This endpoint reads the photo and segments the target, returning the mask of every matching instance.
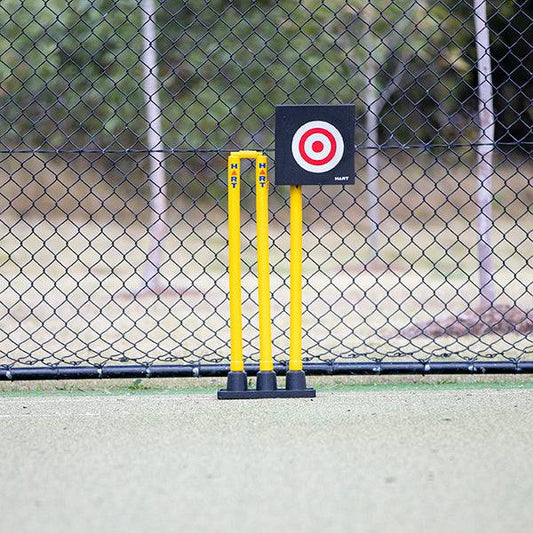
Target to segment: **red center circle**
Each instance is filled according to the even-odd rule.
[[[317,153],[321,152],[323,150],[324,146],[323,142],[319,141],[314,141],[312,144],[312,150]]]
[[[333,135],[327,130],[323,128],[311,128],[301,136],[298,146],[299,154],[306,163],[317,166],[326,164],[333,159],[337,150],[337,144]],[[312,134],[320,134],[325,136],[329,140],[331,148],[327,156],[319,160],[311,158],[305,151],[305,142]],[[312,145],[312,150],[315,151],[315,144],[321,143],[323,149],[323,143],[320,141],[315,141]]]

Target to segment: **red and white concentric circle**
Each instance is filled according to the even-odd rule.
[[[341,161],[344,151],[344,143],[341,133],[331,124],[324,121],[310,121],[300,127],[296,132],[293,137],[291,146],[293,157],[300,167],[307,171],[315,173],[323,173],[331,170]]]

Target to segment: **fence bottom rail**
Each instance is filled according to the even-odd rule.
[[[197,377],[226,377],[230,369],[230,364],[178,364],[174,365],[122,365],[97,367],[93,366],[47,366],[0,368],[0,381],[60,380],[77,379],[114,379]],[[533,361],[504,361],[498,362],[490,361],[488,362],[385,362],[303,363],[303,370],[309,375],[415,375],[520,374],[533,373]],[[259,365],[245,365],[245,372],[250,376],[256,376],[259,371]],[[275,364],[274,369],[277,375],[285,375],[289,367],[282,364]]]

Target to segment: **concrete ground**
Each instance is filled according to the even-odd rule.
[[[332,391],[320,391],[316,400],[288,400],[237,402],[216,402],[214,392],[177,391],[64,393],[39,392],[0,393],[1,476],[0,481],[0,532],[156,532],[177,531],[242,532],[302,531],[439,532],[506,532],[531,530],[533,483],[533,382],[506,385],[483,385],[343,387]]]

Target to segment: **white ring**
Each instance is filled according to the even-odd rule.
[[[344,153],[344,143],[341,133],[331,124],[324,121],[310,121],[300,127],[293,136],[291,147],[293,156],[298,165],[306,171],[314,173],[323,173],[332,170],[340,161]],[[304,160],[301,156],[299,150],[299,144],[302,137],[307,131],[314,128],[319,128],[327,130],[333,137],[336,142],[336,151],[332,159],[327,163],[320,165],[313,165]],[[312,135],[304,142],[304,149],[309,158],[314,159],[323,159],[331,151],[331,144],[328,138],[323,134],[317,133]],[[318,153],[314,153],[311,148],[312,144],[315,140],[319,140],[324,143],[324,149]],[[328,150],[323,158],[321,155],[326,149]]]
[[[306,153],[313,159],[318,160],[325,158],[330,152],[331,148],[331,143],[327,136],[318,133],[310,135],[304,144],[304,149]],[[319,152],[315,152],[312,148],[313,143],[317,141],[323,143],[323,149]]]

